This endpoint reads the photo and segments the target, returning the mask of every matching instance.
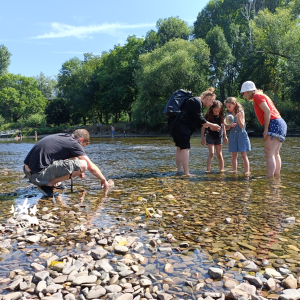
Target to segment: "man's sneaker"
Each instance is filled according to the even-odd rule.
[[[37,186],[38,190],[42,193],[43,193],[44,196],[51,197],[53,196],[53,187],[47,186]]]
[[[62,181],[59,185],[53,187],[57,189],[63,189],[61,190],[66,189],[66,186]]]

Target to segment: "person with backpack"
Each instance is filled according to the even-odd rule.
[[[208,128],[215,131],[219,131],[221,127],[217,124],[210,123],[203,117],[202,113],[203,105],[207,107],[211,106],[216,98],[216,94],[214,92],[214,88],[211,87],[200,95],[200,97],[193,97],[191,92],[187,92],[183,90],[179,90],[173,93],[164,111],[165,115],[169,116],[168,122],[174,142],[175,142],[176,150],[175,159],[177,167],[177,174],[181,176],[182,172],[187,176],[194,176],[189,171],[189,160],[190,142],[190,138],[195,129],[203,127]]]

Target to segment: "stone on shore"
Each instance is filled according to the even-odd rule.
[[[222,278],[223,274],[223,270],[219,268],[212,267],[211,266],[208,270],[209,275],[214,279],[217,279]]]

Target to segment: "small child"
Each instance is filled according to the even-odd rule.
[[[227,143],[228,141],[226,133],[226,129],[223,123],[224,121],[224,113],[223,104],[218,100],[214,100],[213,104],[210,107],[206,113],[205,118],[208,122],[214,123],[220,125],[222,128],[218,131],[213,131],[209,128],[207,128],[206,139],[206,143],[209,149],[209,153],[207,161],[207,172],[210,172],[213,158],[214,154],[214,148],[216,148],[216,152],[218,159],[221,173],[224,171],[224,161],[222,153],[223,136],[224,134],[224,142]],[[205,143],[204,138],[205,128],[202,128],[201,135],[201,143],[204,147]]]
[[[247,155],[247,151],[251,150],[250,140],[246,131],[245,117],[244,110],[241,104],[233,97],[230,97],[225,100],[225,104],[228,112],[234,116],[234,122],[230,125],[226,126],[226,129],[229,130],[229,152],[232,152],[232,168],[233,172],[237,172],[237,164],[238,152],[240,152],[244,163],[245,172],[248,174],[250,173],[250,166],[249,161]]]

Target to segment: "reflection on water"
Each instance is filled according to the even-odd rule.
[[[218,260],[222,264],[222,258],[230,252],[240,251],[245,255],[258,259],[279,257],[300,262],[300,256],[296,250],[300,249],[299,186],[299,164],[300,138],[288,138],[282,148],[282,173],[280,177],[270,181],[265,178],[266,170],[263,146],[263,139],[251,139],[252,151],[248,154],[252,172],[250,177],[244,177],[242,160],[239,160],[239,174],[230,173],[231,156],[225,144],[224,151],[225,168],[229,171],[220,175],[217,159],[213,159],[212,174],[205,173],[208,149],[200,146],[199,138],[192,139],[192,148],[190,156],[190,170],[198,176],[191,178],[175,176],[176,168],[174,159],[175,148],[170,138],[132,138],[118,139],[92,139],[91,145],[86,148],[87,154],[100,168],[105,176],[114,179],[116,187],[110,191],[108,198],[104,199],[99,183],[90,173],[84,180],[76,179],[73,194],[69,189],[55,198],[55,206],[67,211],[76,207],[81,211],[88,225],[93,225],[103,228],[118,224],[126,229],[132,228],[143,240],[147,229],[157,229],[166,234],[171,232],[178,241],[170,243],[178,251],[178,255],[194,255],[196,270],[203,267],[203,258]],[[0,140],[0,223],[8,217],[11,205],[23,203],[25,197],[29,198],[29,203],[49,206],[53,202],[41,198],[41,193],[24,179],[21,171],[23,160],[33,144],[33,140],[23,139],[22,142]],[[16,262],[25,254],[19,249],[8,257],[3,256],[2,266],[7,260]],[[157,219],[146,217],[146,208],[162,211],[162,218]],[[189,242],[189,249],[178,249],[180,242]],[[286,223],[285,219],[291,216],[297,217],[295,223]],[[115,219],[116,215],[130,220],[125,224]],[[61,247],[47,246],[53,252],[62,251]],[[72,224],[67,219],[63,224],[67,227]],[[146,224],[146,229],[139,227],[141,223]],[[170,259],[179,259],[174,256]],[[166,239],[166,245],[170,242]]]

